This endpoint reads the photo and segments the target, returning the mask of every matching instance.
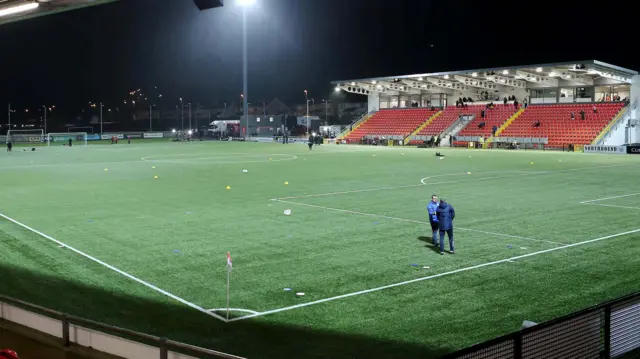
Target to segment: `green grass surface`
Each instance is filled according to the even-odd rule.
[[[498,152],[467,150],[442,150],[447,156],[440,161],[431,150],[363,147],[322,146],[310,152],[302,144],[198,143],[147,143],[47,149],[0,155],[0,213],[205,309],[226,307],[226,251],[233,255],[231,306],[264,313],[285,307],[281,312],[225,323],[180,303],[11,222],[0,218],[0,292],[65,312],[148,333],[253,358],[369,358],[432,357],[519,329],[523,320],[542,322],[639,289],[640,231],[587,243],[582,242],[640,229],[640,194],[583,204],[579,202],[639,193],[640,157],[531,152]],[[430,236],[425,207],[432,192],[446,198],[456,209],[456,255],[439,255],[422,236]],[[290,307],[420,278],[424,280],[301,307]],[[287,287],[307,293],[302,299],[282,289]],[[292,209],[292,216],[283,216],[284,209]],[[528,255],[509,262],[504,259]]]

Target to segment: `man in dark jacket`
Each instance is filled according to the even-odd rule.
[[[445,232],[447,233],[449,240],[450,253],[454,255],[453,221],[455,217],[455,211],[453,207],[447,203],[445,199],[441,199],[440,203],[436,212],[437,213],[438,223],[440,238],[440,254],[443,255],[444,253],[444,242]]]

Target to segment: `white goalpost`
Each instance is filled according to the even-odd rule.
[[[86,132],[68,132],[66,133],[51,133],[47,134],[46,138],[47,146],[64,145],[68,145],[70,139],[72,140],[72,144],[75,145],[87,146],[87,138],[88,136]]]
[[[38,144],[42,144],[44,141],[44,131],[41,129],[19,130],[9,129],[6,136],[6,143],[10,142],[13,144],[31,144],[33,145]]]

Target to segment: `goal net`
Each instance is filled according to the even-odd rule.
[[[58,145],[60,146],[69,144],[69,140],[72,140],[72,145],[76,145],[87,146],[87,137],[88,137],[86,132],[69,132],[65,133],[49,133],[47,136],[47,146],[54,146]]]
[[[44,141],[44,131],[41,129],[19,130],[9,129],[6,138],[6,142],[12,142],[12,144],[33,144],[31,145],[42,144]]]

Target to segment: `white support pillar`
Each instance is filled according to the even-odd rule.
[[[640,75],[635,75],[637,76],[633,76],[632,81],[630,92],[630,113],[631,123],[636,125],[631,128],[629,142],[632,143],[640,143]]]
[[[371,92],[368,96],[368,112],[375,112],[380,110],[380,94],[377,92]]]

